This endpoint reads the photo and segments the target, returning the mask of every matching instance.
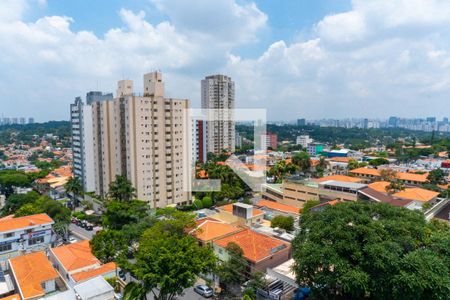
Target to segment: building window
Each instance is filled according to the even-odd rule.
[[[4,238],[9,238],[14,236],[14,232],[10,232],[12,233],[8,233],[4,234]]]
[[[3,252],[12,250],[12,244],[10,243],[8,244],[0,245],[0,252]]]
[[[42,236],[38,237],[30,238],[28,241],[28,245],[31,246],[37,244],[43,243],[44,242],[44,238],[45,237]]]

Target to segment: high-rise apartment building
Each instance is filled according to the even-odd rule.
[[[116,175],[124,175],[131,181],[136,190],[137,198],[149,202],[150,207],[164,207],[175,204],[187,204],[190,200],[190,195],[186,187],[189,170],[189,131],[187,110],[189,106],[189,100],[170,99],[164,97],[164,86],[161,72],[152,72],[144,75],[144,92],[141,96],[134,94],[132,80],[122,80],[118,82],[116,98],[92,102],[94,164],[96,177],[95,190],[97,194],[104,195],[108,193],[110,183],[115,180]]]
[[[73,171],[75,177],[79,179],[85,192],[90,192],[95,190],[94,156],[94,150],[92,141],[93,137],[92,108],[90,105],[83,103],[81,97],[76,97],[74,103],[70,105],[71,128],[72,134]],[[113,94],[109,94],[111,99]]]
[[[235,97],[235,85],[229,76],[222,75],[214,75],[205,77],[201,82],[201,87],[202,109],[206,109],[210,110],[206,114],[207,118],[206,131],[207,147],[207,151],[212,153],[219,154],[224,150],[233,152],[235,149],[235,123],[234,119]]]

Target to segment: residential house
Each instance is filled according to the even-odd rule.
[[[110,278],[116,276],[116,264],[113,262],[103,264],[92,254],[89,241],[85,240],[75,243],[61,246],[50,249],[49,258],[52,263],[55,267],[68,282],[70,285],[90,279],[98,276],[102,276],[106,278]]]
[[[253,273],[257,271],[266,272],[266,268],[272,268],[290,259],[291,255],[291,245],[288,243],[283,241],[254,231],[250,229],[246,229],[214,241],[213,246],[215,252],[220,260],[225,261],[229,259],[229,256],[226,249],[229,243],[236,243],[243,251],[243,256],[249,264],[249,268],[248,273]]]

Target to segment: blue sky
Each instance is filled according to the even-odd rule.
[[[37,120],[68,119],[68,104],[76,97],[94,89],[114,92],[116,81],[123,78],[134,79],[137,93],[141,87],[142,74],[157,69],[163,70],[167,94],[172,97],[191,99],[193,108],[199,106],[200,79],[207,75],[220,72],[230,75],[236,82],[237,107],[267,108],[270,120],[293,120],[300,117],[315,118],[373,117],[383,118],[393,114],[408,117],[434,115],[441,117],[450,114],[447,103],[450,93],[450,2],[443,0],[254,0],[107,0],[1,0],[0,6],[0,113],[6,116],[34,116]]]

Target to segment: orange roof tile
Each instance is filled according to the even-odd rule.
[[[232,204],[228,204],[218,207],[218,209],[231,213],[233,213],[233,204],[231,203]],[[253,208],[252,213],[252,217],[255,217],[264,214],[264,212],[256,208]]]
[[[333,157],[329,159],[331,160],[329,161],[337,162],[348,163],[352,160],[354,159],[350,157]]]
[[[14,295],[7,296],[3,298],[0,298],[0,300],[21,300],[21,298],[19,294],[12,294]]]
[[[386,188],[390,183],[391,182],[383,181],[379,181],[372,183],[367,186],[379,192],[386,193]]]
[[[59,277],[58,273],[54,269],[44,252],[36,252],[29,254],[20,256],[10,259],[10,264],[12,269],[20,291],[24,299],[34,298],[45,295],[45,291],[41,285],[42,283]]]
[[[231,242],[233,242],[240,246],[243,251],[243,254],[245,258],[253,262],[257,262],[262,260],[272,255],[273,249],[284,246],[288,249],[289,244],[277,239],[255,232],[249,229],[247,229],[231,235],[217,240],[213,242],[220,247],[224,248]]]
[[[322,182],[330,180],[337,181],[355,183],[360,183],[361,181],[361,179],[354,177],[347,176],[343,175],[332,175],[324,177],[314,180],[317,182]]]
[[[5,232],[33,226],[48,224],[53,224],[54,222],[47,214],[43,213],[44,214],[39,214],[21,217],[15,218],[6,218],[0,219],[0,232]]]
[[[243,230],[241,228],[231,225],[219,221],[215,221],[208,219],[201,219],[197,221],[197,227],[193,230],[190,233],[198,239],[202,241],[207,242],[224,236],[238,231]]]
[[[260,200],[257,204],[257,206],[262,207],[266,207],[275,210],[283,212],[292,213],[297,215],[301,214],[298,212],[300,211],[299,208],[287,205],[272,201],[266,200]]]
[[[433,199],[439,195],[439,193],[437,192],[432,191],[420,188],[408,188],[393,195],[396,197],[412,200],[427,202]]]
[[[79,242],[67,245],[65,245],[53,248],[51,250],[65,269],[70,272],[82,268],[95,265],[100,265],[100,261],[92,254],[89,242],[90,241],[84,240]]]
[[[78,272],[74,274],[72,274],[72,278],[77,282],[83,281],[86,280],[102,275],[109,273],[115,270],[116,269],[116,265],[114,262],[110,262],[100,266],[100,267],[92,269],[85,271]]]
[[[397,177],[401,180],[410,181],[414,181],[424,183],[428,181],[427,176],[428,178],[428,173],[423,174],[405,173],[399,172],[398,174],[397,172]]]
[[[371,175],[374,176],[380,176],[380,174],[379,170],[370,168],[361,167],[361,168],[354,169],[350,171],[350,173],[355,174]]]

